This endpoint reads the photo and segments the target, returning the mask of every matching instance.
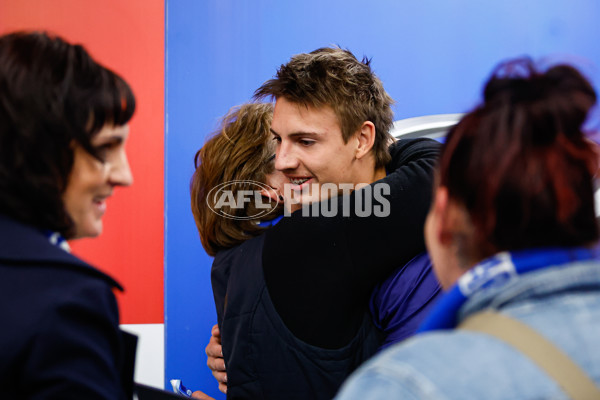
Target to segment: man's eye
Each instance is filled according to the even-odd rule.
[[[299,142],[301,145],[307,147],[312,145],[316,142],[313,140],[300,139]]]
[[[281,138],[278,136],[274,136],[273,139],[276,143],[281,143]]]

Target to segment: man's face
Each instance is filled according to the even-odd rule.
[[[298,192],[327,183],[342,184],[356,184],[362,182],[354,182],[357,175],[356,151],[357,138],[353,137],[345,144],[343,140],[341,128],[336,115],[331,107],[325,106],[320,108],[308,107],[291,102],[281,96],[276,102],[271,128],[276,144],[276,155],[275,168],[285,174],[290,179],[292,191]],[[314,193],[311,199],[302,198],[302,203],[316,199]]]

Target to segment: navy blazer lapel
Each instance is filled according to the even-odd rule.
[[[33,227],[18,222],[5,215],[0,214],[0,260],[9,261],[16,264],[29,264],[33,263],[40,264],[50,264],[57,266],[68,268],[78,268],[84,273],[95,275],[107,281],[114,287],[123,290],[122,286],[111,277],[95,268],[69,253],[50,243],[48,238],[39,230]]]

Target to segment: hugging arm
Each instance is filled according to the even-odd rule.
[[[391,147],[393,160],[388,169],[388,176],[372,185],[373,190],[367,193],[368,199],[375,203],[375,185],[383,184],[389,185],[389,194],[383,195],[389,203],[389,214],[360,216],[355,213],[357,190],[350,195],[349,217],[340,212],[348,199],[341,196],[332,201],[338,201],[338,213],[334,216],[303,216],[301,211],[297,211],[265,233],[265,245],[263,251],[263,268],[269,294],[279,314],[288,328],[300,339],[317,346],[328,348],[338,348],[346,344],[354,335],[363,318],[371,291],[377,282],[424,250],[423,225],[430,205],[433,182],[433,173],[440,147],[439,143],[426,139],[401,140]]]
[[[356,282],[368,282],[370,287],[385,277],[395,268],[405,264],[418,254],[426,250],[424,240],[424,223],[431,203],[434,172],[440,147],[439,143],[428,139],[417,139],[413,140],[401,140],[392,148],[393,163],[387,176],[373,185],[374,189],[379,185],[388,185],[389,195],[384,196],[389,202],[389,212],[380,217],[368,218],[353,216],[347,221],[345,230],[347,247],[352,253],[352,267],[348,272],[355,275]],[[357,199],[354,195],[351,199],[353,207]]]
[[[217,381],[219,385],[219,390],[225,394],[227,391],[227,377],[224,359],[222,354],[221,337],[218,325],[214,325],[211,332],[211,337],[208,344],[205,349],[207,357],[207,367],[211,370],[214,377]]]

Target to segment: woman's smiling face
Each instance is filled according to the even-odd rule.
[[[98,159],[79,145],[74,145],[74,158],[73,165],[63,197],[63,202],[66,210],[74,224],[74,233],[72,239],[97,236],[103,231],[102,218],[106,210],[106,199],[112,195],[115,186],[130,186],[133,180],[125,149],[125,144],[129,134],[129,125],[118,126],[106,125],[92,138],[91,143],[98,153]]]

